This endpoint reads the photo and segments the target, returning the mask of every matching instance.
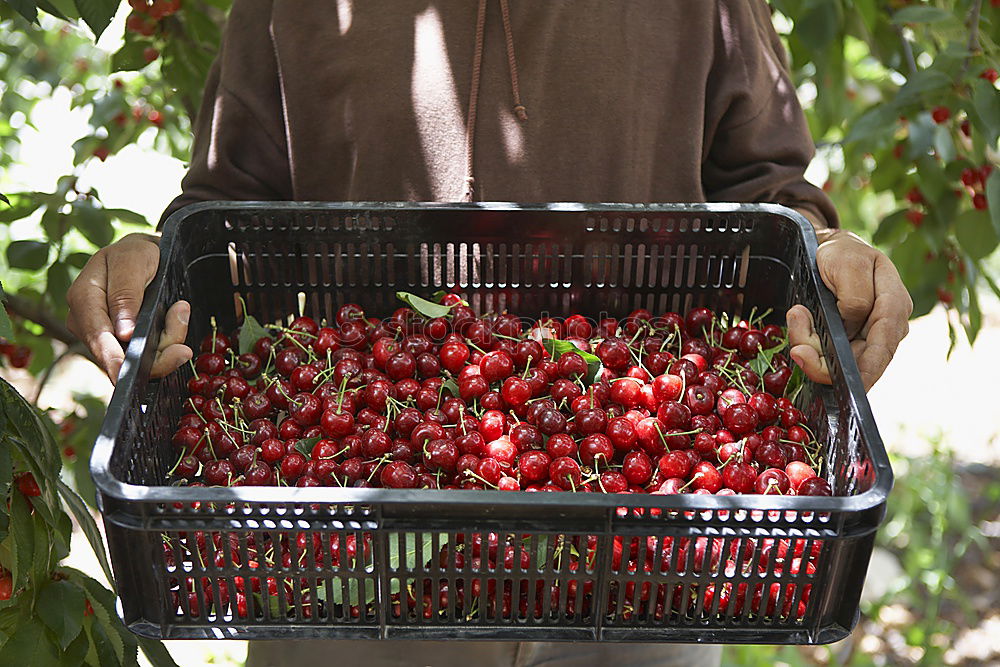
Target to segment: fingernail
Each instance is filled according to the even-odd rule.
[[[134,329],[135,321],[128,317],[120,317],[116,323],[116,335],[120,338],[130,335]]]
[[[177,317],[181,324],[187,326],[189,322],[190,313],[187,309],[183,309],[177,313]]]

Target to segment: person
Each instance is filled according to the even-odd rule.
[[[888,257],[841,228],[831,200],[803,177],[815,150],[787,71],[786,57],[764,0],[673,0],[512,2],[508,0],[395,0],[391,3],[235,0],[196,123],[192,161],[180,194],[163,217],[190,203],[207,200],[696,202],[700,201],[777,202],[800,210],[817,229],[819,272],[836,297],[867,390],[879,379],[907,330],[913,303]],[[253,644],[248,665],[290,664],[331,650],[344,659],[355,655],[373,664],[602,664],[718,664],[718,650],[658,644],[625,645],[462,643],[419,644],[338,642],[336,649],[307,641]],[[153,279],[159,254],[155,235],[131,235],[93,255],[68,293],[70,327],[89,347],[114,382],[123,361],[122,343],[130,339],[145,286]],[[787,311],[791,356],[815,381],[830,382],[810,311],[798,304]],[[193,352],[184,345],[189,306],[181,301],[170,308],[153,371],[162,376],[188,360]]]

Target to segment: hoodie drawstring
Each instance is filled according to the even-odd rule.
[[[477,119],[479,88],[482,66],[486,9],[487,0],[479,0],[475,33],[475,41],[466,128],[466,157],[467,161],[463,201],[472,202],[475,188],[474,165],[475,126]],[[506,45],[512,94],[514,103],[514,112],[520,121],[527,121],[527,111],[521,101],[520,95],[509,10],[509,0],[499,0]]]

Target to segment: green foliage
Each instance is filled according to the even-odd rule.
[[[33,23],[37,23],[39,9],[64,19],[80,19],[91,29],[95,36],[99,37],[109,25],[119,5],[118,0],[40,0],[36,2],[29,0],[7,0],[8,4],[27,20]]]
[[[124,627],[115,610],[115,594],[87,575],[58,564],[68,555],[72,525],[67,510],[71,513],[97,555],[108,581],[113,580],[103,541],[92,516],[77,493],[60,479],[62,461],[56,440],[56,428],[47,415],[40,413],[0,378],[0,559],[0,579],[9,578],[12,593],[9,599],[0,600],[0,664],[33,665],[87,664],[96,666],[137,664],[138,639]],[[172,661],[154,649],[153,665],[173,665]],[[37,492],[31,491],[31,482],[37,485]]]
[[[791,55],[792,77],[801,94],[811,130],[831,168],[826,188],[837,205],[844,225],[868,237],[896,261],[915,304],[914,317],[924,314],[939,302],[949,306],[972,342],[981,327],[976,290],[994,285],[982,261],[994,252],[1000,238],[1000,175],[983,176],[997,163],[1000,128],[1000,93],[993,82],[1000,59],[1000,10],[984,0],[937,0],[933,2],[857,0],[773,0]]]

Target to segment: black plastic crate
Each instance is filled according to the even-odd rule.
[[[845,637],[857,623],[860,592],[893,477],[832,295],[822,284],[815,265],[816,238],[807,220],[788,209],[771,205],[470,205],[215,202],[190,206],[169,218],[162,238],[160,271],[149,289],[91,462],[126,622],[135,633],[162,638],[362,638],[824,643]],[[305,315],[330,318],[338,304],[357,301],[370,315],[386,316],[399,305],[393,293],[400,289],[425,294],[456,286],[478,312],[506,309],[523,316],[607,313],[619,317],[640,306],[658,312],[703,306],[737,315],[773,308],[770,321],[781,323],[788,305],[802,303],[812,310],[834,382],[831,388],[808,383],[797,399],[825,452],[823,473],[839,497],[656,495],[324,488],[184,488],[161,486],[176,456],[169,440],[185,397],[190,367],[157,382],[148,375],[167,305],[182,297],[193,303],[189,342],[203,338],[213,314],[224,331],[236,327],[235,294],[261,322],[284,320],[304,302]],[[776,570],[773,550],[764,575],[696,560],[698,539],[743,563],[757,562],[768,540],[788,539],[789,548],[810,555],[816,572]],[[475,559],[477,540],[505,556]],[[777,603],[769,610],[767,591],[780,583]],[[245,608],[235,603],[241,585],[248,593]],[[643,567],[628,568],[630,556]]]

